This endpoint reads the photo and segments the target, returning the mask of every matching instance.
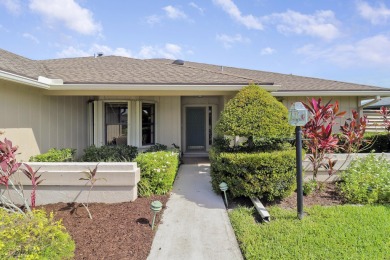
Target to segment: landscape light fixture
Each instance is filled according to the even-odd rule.
[[[219,187],[222,192],[223,190],[226,206],[227,207],[228,207],[228,203],[227,199],[226,192],[228,189],[228,185],[224,182],[223,182],[219,184]]]
[[[308,111],[301,102],[296,102],[290,107],[288,115],[288,120],[290,125],[295,126],[296,140],[296,170],[297,192],[297,213],[300,220],[303,218],[303,191],[302,168],[302,133],[301,126],[304,126],[308,121]]]
[[[154,215],[153,217],[152,224],[152,231],[154,228],[155,218],[157,213],[161,211],[162,207],[162,203],[159,201],[153,201],[150,206],[150,208]]]

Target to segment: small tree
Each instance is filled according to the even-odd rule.
[[[279,138],[289,136],[292,134],[293,128],[287,123],[288,111],[286,107],[265,90],[256,85],[249,85],[241,90],[236,96],[227,103],[216,126],[216,130],[217,134],[234,136],[247,137],[249,147],[253,146],[253,137],[274,138]]]

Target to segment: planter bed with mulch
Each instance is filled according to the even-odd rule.
[[[158,228],[151,229],[151,224],[153,216],[150,209],[150,203],[155,200],[161,201],[164,206],[162,211],[156,216],[155,226],[158,226],[169,195],[162,196],[154,196],[147,198],[139,198],[132,202],[110,204],[94,203],[89,205],[89,209],[94,219],[90,219],[87,212],[84,207],[78,207],[74,212],[74,205],[63,203],[52,204],[40,206],[48,212],[54,212],[56,220],[62,219],[62,222],[76,243],[75,259],[146,259],[150,251],[155,232]]]

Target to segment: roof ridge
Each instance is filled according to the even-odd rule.
[[[251,78],[240,75],[232,74],[223,72],[215,71],[203,68],[196,67],[187,65],[183,66],[186,68],[189,68],[195,70],[200,70],[215,74],[217,74],[234,77],[251,81],[257,81],[255,82],[249,82],[250,85],[250,83],[265,84],[270,84],[270,83],[274,84],[274,82],[263,82],[259,79]],[[181,66],[183,65],[179,65],[171,64],[168,63],[164,65],[173,66]],[[219,65],[207,64],[210,65],[217,66]],[[146,61],[150,61],[150,59],[148,60],[144,60]],[[171,59],[166,59],[169,60]]]
[[[212,64],[208,63],[202,63],[189,61],[189,62],[198,64],[201,66],[203,65],[214,66],[218,67],[219,66],[226,68],[244,70],[248,71],[257,72],[267,73],[279,76],[279,75],[284,76],[289,76],[302,78],[318,80],[335,82],[338,83],[349,84],[353,84],[362,86],[380,88],[385,89],[387,88],[382,87],[364,84],[357,83],[344,81],[330,79],[326,79],[317,77],[309,76],[296,75],[291,73],[292,74],[289,74],[277,72],[268,71],[243,68],[228,66]],[[233,75],[235,74],[230,74]]]

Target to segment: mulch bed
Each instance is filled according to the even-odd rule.
[[[84,207],[77,207],[76,212],[72,211],[74,205],[61,203],[46,205],[42,207],[48,212],[54,211],[56,220],[62,219],[62,222],[76,243],[75,259],[146,259],[149,254],[156,229],[152,230],[151,226],[153,215],[150,209],[150,203],[155,200],[161,201],[164,206],[162,211],[156,216],[155,227],[159,222],[169,196],[153,196],[149,198],[138,198],[133,202],[129,202],[112,204],[94,203],[89,205],[89,209],[94,219],[90,219],[87,212]]]
[[[343,204],[343,201],[336,191],[336,187],[335,183],[323,183],[323,189],[315,191],[309,195],[303,197],[304,207],[309,207],[315,205],[328,206],[339,205]],[[297,209],[297,195],[295,191],[292,195],[280,201],[270,202],[272,203],[261,200],[262,204],[267,207],[275,205],[287,209]],[[231,209],[241,205],[241,206],[252,207],[253,205],[249,198],[238,198],[228,202],[230,210]]]
[[[154,236],[155,231],[151,230],[152,214],[150,210],[150,203],[155,200],[160,200],[164,206],[162,212],[157,215],[155,225],[158,225],[169,196],[155,196],[148,198],[139,198],[133,202],[110,204],[94,203],[89,206],[93,219],[90,219],[87,212],[84,207],[78,207],[76,212],[72,212],[73,205],[62,203],[53,204],[42,206],[48,212],[54,211],[56,220],[62,219],[62,222],[76,243],[75,259],[146,259],[149,254]],[[320,205],[325,206],[342,204],[342,200],[337,194],[335,190],[335,184],[328,183],[324,185],[323,190],[314,192],[308,196],[304,196],[304,206]],[[266,206],[277,205],[284,208],[296,208],[297,200],[295,192],[291,196],[281,201],[270,203],[264,203]],[[239,205],[254,206],[247,197],[229,201],[229,208],[233,208]]]
[[[336,187],[335,183],[323,183],[323,189],[315,191],[309,195],[303,197],[304,207],[309,207],[314,205],[329,206],[338,205],[343,204],[342,198],[338,194],[336,191]],[[280,201],[273,203],[283,208],[290,209],[295,209],[297,206],[297,193],[295,192],[290,196]]]

